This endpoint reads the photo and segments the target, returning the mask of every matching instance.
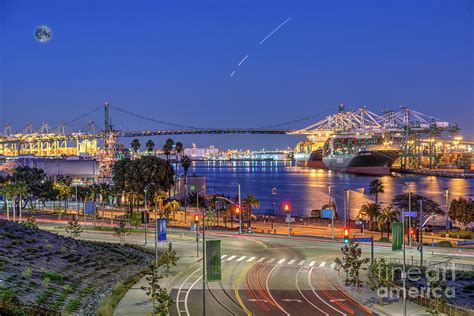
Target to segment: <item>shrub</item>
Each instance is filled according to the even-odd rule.
[[[71,313],[77,309],[80,305],[80,300],[79,298],[75,298],[75,299],[70,300],[66,306],[65,309],[67,312]]]
[[[379,242],[390,242],[389,238],[387,237],[381,237],[379,240]]]
[[[443,240],[445,241],[440,241],[438,245],[440,246],[438,247],[453,247],[451,242],[449,241]]]

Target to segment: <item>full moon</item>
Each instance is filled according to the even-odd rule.
[[[50,28],[46,26],[38,26],[35,31],[35,37],[39,42],[44,43],[48,42],[51,38],[52,32]]]

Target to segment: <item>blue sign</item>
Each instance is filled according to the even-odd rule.
[[[333,209],[322,209],[321,212],[321,218],[323,218],[332,219],[333,215]]]
[[[158,241],[166,241],[166,218],[161,218],[159,219],[158,220]]]
[[[85,203],[85,214],[88,215],[93,215],[95,212],[95,203],[90,201]]]
[[[405,217],[415,217],[417,216],[417,212],[413,212],[405,211],[403,212]]]
[[[373,237],[369,237],[365,238],[352,238],[353,242],[371,242],[373,241]]]

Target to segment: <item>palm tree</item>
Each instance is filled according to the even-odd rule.
[[[22,222],[22,215],[23,201],[23,197],[27,195],[29,190],[28,189],[28,185],[24,182],[16,182],[15,185],[15,192],[19,197],[19,221]]]
[[[149,140],[146,142],[146,146],[147,150],[149,153],[153,152],[155,145],[155,144],[152,140]]]
[[[370,202],[363,205],[362,204],[361,211],[364,213],[369,217],[369,222],[370,224],[369,227],[370,230],[373,226],[374,221],[380,213],[380,205],[376,203],[370,203]]]
[[[169,215],[172,214],[173,218],[174,221],[175,217],[175,213],[180,210],[180,205],[178,201],[176,200],[171,200],[166,203],[163,209],[166,218],[169,219]]]
[[[184,200],[185,204],[184,206],[185,210],[185,219],[186,221],[187,202],[188,195],[187,186],[187,175],[192,162],[189,156],[183,156],[180,161],[183,168],[185,180],[185,196]]]
[[[375,178],[377,179],[373,179],[369,184],[369,193],[375,195],[375,203],[378,203],[378,194],[380,193],[384,193],[384,186],[383,181],[379,178]]]
[[[398,211],[391,205],[389,205],[381,209],[380,213],[377,217],[377,221],[378,227],[381,233],[381,237],[383,237],[383,232],[385,227],[387,230],[387,236],[390,237],[390,226],[392,222],[397,222],[398,220]]]
[[[155,203],[155,209],[157,208],[159,211],[161,217],[163,214],[163,202],[167,197],[167,196],[166,192],[162,190],[159,190],[155,192],[153,199]]]
[[[133,139],[130,146],[134,152],[136,154],[137,154],[139,149],[140,149],[141,145],[139,140],[137,139]]]
[[[247,210],[248,220],[248,228],[251,228],[251,219],[253,207],[258,209],[260,207],[260,203],[257,199],[255,195],[251,194],[247,194],[247,197],[243,200],[242,204],[245,209]]]
[[[6,209],[6,216],[7,220],[10,220],[9,204],[9,200],[15,195],[14,185],[10,183],[6,183],[2,189],[1,192],[2,193],[4,197],[4,201]],[[15,212],[14,211],[13,214],[15,220],[16,218]]]
[[[163,146],[163,153],[165,154],[167,161],[169,161],[171,153],[173,149],[174,143],[173,139],[169,138],[168,138]]]
[[[178,179],[179,173],[178,171],[179,167],[179,157],[184,150],[184,145],[180,142],[176,142],[175,145],[175,154],[176,158],[175,165],[175,181],[174,192],[174,196],[176,196],[176,184]]]

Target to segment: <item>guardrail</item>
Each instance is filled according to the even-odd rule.
[[[420,264],[420,260],[415,259],[411,258],[412,259],[406,259],[405,262],[407,265],[414,266],[419,266],[432,267],[436,266],[442,269],[446,269],[448,270],[454,268],[455,270],[470,271],[474,271],[474,265],[470,264],[459,263],[442,261],[432,260],[423,260],[423,265]],[[403,258],[387,258],[387,263],[398,264],[403,265]]]

